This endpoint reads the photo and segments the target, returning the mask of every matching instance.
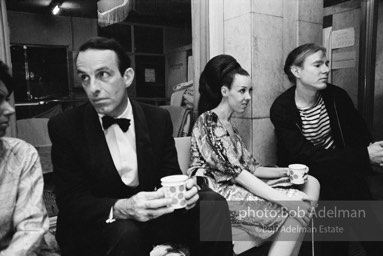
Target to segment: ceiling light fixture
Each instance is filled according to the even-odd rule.
[[[53,15],[57,15],[60,11],[61,9],[59,4],[55,4],[53,8],[52,9],[52,13]]]
[[[97,9],[98,15],[98,22],[99,26],[103,27],[111,25],[115,23],[123,22],[127,17],[130,11],[132,10],[134,3],[132,3],[136,0],[99,0],[97,3],[98,11]]]

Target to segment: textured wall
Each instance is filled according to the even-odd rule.
[[[26,44],[49,45],[53,45],[68,46],[68,50],[76,50],[87,38],[97,35],[97,19],[77,18],[73,18],[61,16],[41,15],[30,13],[25,13],[10,11],[8,11],[8,19],[10,30],[10,43]]]
[[[373,133],[375,140],[383,140],[383,1],[380,1],[378,17],[377,38],[376,58],[375,81],[375,87],[374,108],[374,114]]]
[[[273,126],[269,118],[269,110],[273,100],[290,86],[283,72],[283,64],[288,53],[300,44],[311,42],[322,43],[322,33],[323,1],[313,0],[224,0],[224,53],[233,55],[244,68],[251,74],[253,82],[253,92],[251,106],[243,115],[235,117],[233,121],[244,139],[247,146],[253,153],[257,160],[265,165],[273,165],[276,161],[275,155],[276,145]]]
[[[355,31],[355,45],[348,47],[336,49],[332,50],[333,54],[341,53],[354,52],[355,54],[355,67],[351,68],[339,69],[332,70],[331,77],[332,75],[332,83],[336,85],[345,89],[348,93],[356,106],[358,99],[358,80],[359,46],[360,24],[360,0],[353,0],[335,5],[324,9],[324,15],[332,15],[332,29],[333,31],[351,27],[353,27]]]

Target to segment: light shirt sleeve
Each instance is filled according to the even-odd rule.
[[[36,150],[30,145],[23,142],[19,142],[20,146],[12,148],[12,153],[1,161],[6,161],[7,182],[1,186],[1,190],[6,189],[6,185],[10,186],[6,195],[9,201],[15,200],[15,204],[12,213],[10,221],[13,227],[11,231],[13,234],[8,246],[5,250],[2,251],[2,255],[17,256],[34,255],[36,249],[39,247],[41,239],[49,227],[49,221],[43,200],[43,180],[42,171],[38,154]],[[17,172],[20,176],[13,176]],[[4,207],[1,211],[8,211]],[[5,195],[0,193],[1,197]]]

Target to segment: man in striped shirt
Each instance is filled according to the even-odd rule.
[[[272,105],[270,112],[270,118],[275,127],[278,143],[278,165],[283,166],[294,163],[300,163],[308,165],[310,169],[310,174],[317,178],[321,184],[321,200],[373,200],[365,178],[373,174],[371,165],[383,166],[383,141],[373,142],[371,135],[363,119],[355,108],[351,99],[343,89],[327,83],[329,70],[325,47],[314,44],[305,44],[294,49],[288,56],[286,60],[284,70],[293,86],[278,97]],[[383,255],[383,249],[370,244],[363,244],[369,255]],[[346,252],[332,250],[330,255],[347,255]]]
[[[367,184],[360,180],[372,173],[371,164],[383,165],[383,141],[373,142],[369,131],[364,121],[354,106],[350,98],[344,90],[336,86],[327,83],[329,69],[324,47],[314,44],[305,44],[292,51],[287,58],[285,66],[285,72],[294,86],[290,88],[276,99],[271,107],[270,116],[275,128],[278,140],[278,165],[285,166],[292,163],[302,163],[310,166],[310,173],[319,179],[321,183],[321,199],[352,200],[371,198]],[[360,187],[349,191],[343,187],[356,187]]]
[[[305,108],[298,108],[299,112],[302,122],[302,132],[305,138],[311,142],[316,146],[321,147],[325,149],[331,149],[335,148],[334,140],[332,136],[330,124],[330,120],[322,97],[319,95],[318,99],[313,106]]]

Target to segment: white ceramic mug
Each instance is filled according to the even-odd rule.
[[[291,164],[287,167],[289,168],[289,173],[288,173],[290,180],[291,183],[294,184],[304,184],[305,182],[304,175],[308,173],[309,169],[306,165],[300,164]]]
[[[170,175],[172,176],[168,176],[161,178],[161,182],[162,186],[164,189],[165,197],[167,198],[171,198],[172,200],[172,205],[174,209],[178,209],[183,208],[186,206],[185,192],[186,192],[186,183],[188,179],[188,175]]]

